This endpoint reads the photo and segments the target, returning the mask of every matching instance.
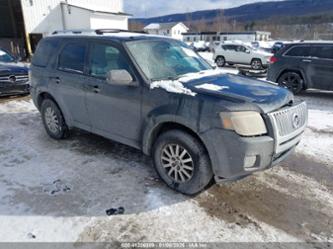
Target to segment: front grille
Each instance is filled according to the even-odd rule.
[[[303,102],[299,104],[292,107],[287,107],[275,112],[271,113],[268,115],[272,124],[274,130],[274,134],[276,142],[276,153],[282,153],[291,148],[299,143],[301,139],[301,135],[304,131],[306,127],[308,118],[308,112],[306,103]]]
[[[15,83],[13,84],[17,83],[17,84],[21,83],[25,83],[29,81],[29,77],[28,74],[23,74],[25,75],[14,75],[0,76],[0,82],[7,83]]]
[[[279,134],[279,136],[285,136],[293,132],[299,128],[304,126],[304,125],[307,121],[307,107],[305,102],[303,102],[303,103],[297,106],[288,108],[272,113],[273,116],[276,121]],[[293,120],[295,117],[296,114],[298,118],[298,124],[296,127],[293,123]]]

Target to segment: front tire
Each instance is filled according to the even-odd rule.
[[[42,120],[46,131],[51,138],[58,140],[66,138],[69,136],[69,130],[66,124],[63,116],[60,109],[54,101],[50,99],[46,99],[42,102],[41,109]]]
[[[153,147],[153,159],[155,168],[160,177],[171,189],[187,195],[194,195],[199,193],[207,188],[213,180],[213,174],[211,165],[208,154],[206,150],[201,143],[201,142],[189,134],[179,130],[171,130],[159,136]]]
[[[287,88],[295,94],[295,95],[300,93],[304,88],[304,81],[300,74],[296,72],[287,72],[283,74],[282,74],[278,80],[279,87],[280,86],[286,88]]]

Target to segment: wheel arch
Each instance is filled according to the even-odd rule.
[[[158,137],[162,134],[168,131],[173,130],[180,130],[189,134],[196,138],[203,146],[207,152],[209,157],[209,152],[206,145],[204,141],[196,131],[190,127],[184,124],[178,122],[172,121],[165,121],[154,126],[152,130],[149,133],[144,139],[145,142],[143,146],[143,152],[148,155],[151,155],[152,149],[155,142]]]
[[[54,97],[53,95],[48,92],[41,92],[37,95],[37,99],[36,104],[39,111],[41,111],[41,107],[42,103],[45,99],[49,99],[53,101],[57,106],[62,114],[65,121],[67,125],[71,126],[71,120],[68,115],[67,116],[66,110],[62,109],[58,102]]]
[[[56,100],[55,99],[50,93],[46,92],[42,92],[38,94],[37,99],[37,107],[40,111],[42,103],[45,99],[50,99],[56,103],[58,107],[59,107],[59,106]]]

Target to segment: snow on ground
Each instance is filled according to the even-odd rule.
[[[172,241],[197,242],[296,241],[333,241],[333,149],[333,93],[311,91],[297,98],[307,101],[309,106],[309,126],[300,145],[294,155],[277,167],[235,183],[216,186],[196,197],[190,198],[169,190],[158,178],[152,167],[151,160],[136,150],[91,134],[76,131],[68,140],[54,141],[47,136],[42,126],[40,116],[29,98],[0,101],[0,242],[35,242],[112,241],[123,242]],[[106,209],[124,207],[125,215],[106,217]]]

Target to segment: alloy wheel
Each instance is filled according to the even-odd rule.
[[[54,110],[50,107],[48,107],[45,111],[45,122],[48,128],[52,133],[56,134],[60,129],[59,121],[57,116]]]
[[[194,162],[189,152],[185,148],[178,144],[167,144],[163,149],[161,155],[161,162],[168,176],[174,181],[178,183],[184,183],[189,181],[192,179],[194,172]]]

